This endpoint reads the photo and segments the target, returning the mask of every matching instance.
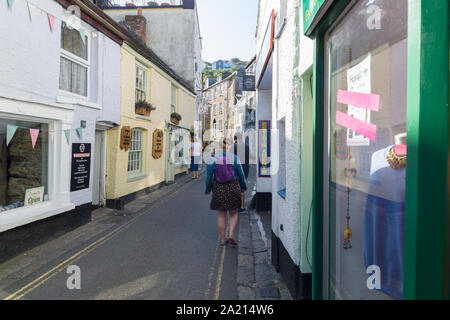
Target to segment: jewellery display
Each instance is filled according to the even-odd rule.
[[[397,155],[394,151],[395,149],[393,146],[389,151],[386,157],[387,161],[388,161],[389,165],[392,169],[401,169],[406,167],[406,155],[402,156]]]

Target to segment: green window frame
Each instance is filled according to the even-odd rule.
[[[449,185],[448,179],[449,121],[449,71],[449,40],[450,0],[444,1],[408,0],[408,23],[407,132],[408,161],[406,179],[404,269],[404,299],[448,299],[450,278],[448,268],[450,264],[447,252],[449,248],[450,207],[448,203]],[[313,253],[312,298],[317,300],[324,299],[323,287],[324,283],[323,273],[325,260],[324,251],[324,175],[323,166],[325,157],[328,153],[325,132],[324,87],[325,63],[325,34],[330,27],[353,2],[352,0],[329,1],[329,8],[310,35],[314,38],[314,79],[313,86],[314,120],[313,131],[314,137],[313,222]]]

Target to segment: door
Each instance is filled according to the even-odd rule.
[[[168,139],[166,139],[167,143],[166,152],[167,152],[166,161],[166,183],[170,183],[174,181],[175,177],[174,176],[174,152],[175,144],[173,128],[169,125],[168,130]]]
[[[95,206],[104,206],[105,202],[105,186],[106,152],[106,131],[100,130],[96,130],[95,134],[94,155],[94,168],[92,188],[93,195],[92,196],[92,204]]]

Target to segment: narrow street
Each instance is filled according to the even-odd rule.
[[[189,177],[182,177],[185,181],[182,185],[169,186],[157,191],[169,193],[155,201],[150,199],[154,194],[136,200],[126,207],[127,216],[120,217],[123,213],[111,212],[106,219],[96,223],[109,223],[122,219],[126,221],[117,223],[114,227],[86,241],[80,242],[80,236],[73,236],[73,242],[79,242],[75,249],[64,252],[56,260],[38,253],[31,264],[41,265],[37,270],[14,281],[9,278],[0,278],[0,292],[3,299],[169,299],[222,300],[237,299],[236,273],[237,269],[237,249],[229,246],[225,248],[220,247],[216,223],[216,213],[209,209],[210,197],[203,194],[205,174],[197,180],[188,182]],[[81,274],[81,289],[68,290],[66,282],[71,275],[66,272],[69,265],[79,266]],[[84,232],[83,227],[76,231],[78,235]],[[71,242],[71,239],[66,239],[63,243]],[[4,272],[5,264],[0,269]]]

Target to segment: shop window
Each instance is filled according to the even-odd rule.
[[[48,158],[49,148],[48,139],[49,133],[47,124],[33,122],[9,120],[0,119],[0,214],[4,214],[6,211],[25,206],[33,205],[45,201],[49,200],[48,179]],[[39,130],[33,148],[32,141],[33,141],[30,129]],[[12,136],[11,140],[7,143],[7,138]]]
[[[330,152],[325,174],[329,177],[328,221],[330,225],[329,258],[329,274],[323,279],[329,279],[328,288],[330,299],[401,299],[403,291],[403,259],[406,159],[407,18],[408,14],[408,0],[378,0],[375,4],[382,13],[377,24],[370,24],[368,19],[377,19],[367,14],[366,2],[355,2],[354,6],[326,36],[326,68],[330,73],[326,78],[329,105],[330,125],[329,130]]]
[[[147,71],[143,67],[136,65],[136,81],[135,98],[135,102],[139,102],[144,101],[146,100],[146,96],[147,78]]]
[[[90,64],[88,46],[89,41],[88,37],[84,35],[85,38],[83,42],[82,36],[79,31],[64,24],[62,24],[61,31],[61,53],[60,68],[59,89],[82,96],[87,97],[88,95],[88,81]]]
[[[131,143],[129,152],[128,157],[128,172],[129,176],[142,173],[143,169],[143,147],[144,143],[143,141],[144,131],[140,129],[132,129]]]

